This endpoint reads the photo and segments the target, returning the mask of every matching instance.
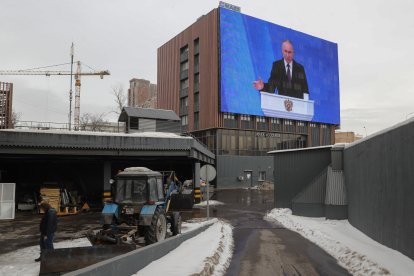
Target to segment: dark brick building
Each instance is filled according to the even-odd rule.
[[[240,180],[245,171],[252,170],[254,179],[261,180],[266,173],[269,179],[273,170],[273,161],[266,153],[273,150],[299,148],[334,144],[334,138],[336,125],[251,115],[221,112],[220,105],[220,65],[220,9],[215,9],[207,14],[200,17],[197,21],[167,42],[158,49],[157,108],[174,110],[181,119],[182,132],[189,132],[206,145],[217,155],[218,180],[225,179],[225,187],[243,186]],[[227,173],[219,169],[229,168],[222,163],[230,158],[237,168],[233,168],[231,175],[222,175]]]

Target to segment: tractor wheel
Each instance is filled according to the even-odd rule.
[[[181,233],[181,226],[182,222],[180,213],[178,212],[174,212],[172,216],[171,227],[171,232],[173,233],[173,237],[174,236]]]
[[[164,210],[160,208],[157,208],[152,218],[151,224],[146,230],[145,236],[146,244],[151,244],[164,240],[166,236],[167,229],[166,218]]]

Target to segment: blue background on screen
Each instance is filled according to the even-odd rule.
[[[340,124],[339,84],[338,67],[338,57],[337,44],[268,22],[220,7],[221,84],[221,112],[227,112],[263,116],[260,100],[260,93],[253,86],[253,81],[260,78],[266,83],[269,78],[273,62],[282,59],[281,45],[283,40],[289,39],[294,44],[294,60],[304,66],[309,88],[309,99],[315,101],[313,122],[317,122],[333,124]]]

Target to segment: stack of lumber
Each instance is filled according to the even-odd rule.
[[[41,201],[47,201],[51,206],[52,207],[58,211],[60,210],[60,204],[61,200],[60,193],[60,189],[58,188],[52,188],[42,187],[40,190]],[[44,212],[42,211],[41,211],[42,213]]]

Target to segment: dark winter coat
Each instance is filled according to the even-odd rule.
[[[41,235],[46,236],[52,233],[55,233],[57,229],[57,217],[56,210],[53,208],[49,208],[47,211],[46,209],[44,215],[42,218],[40,224],[40,231]]]

